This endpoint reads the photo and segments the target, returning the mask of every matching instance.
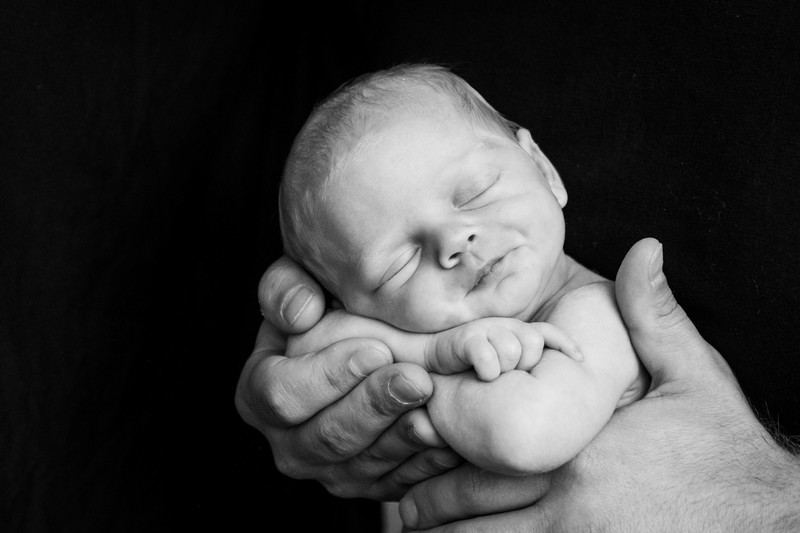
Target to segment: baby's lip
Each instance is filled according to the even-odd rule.
[[[485,283],[488,278],[498,273],[502,270],[502,262],[506,255],[504,254],[500,256],[489,260],[481,267],[476,271],[474,281],[470,292],[478,288]]]

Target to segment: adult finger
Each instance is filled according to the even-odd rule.
[[[482,469],[470,464],[463,464],[455,469],[416,485],[401,500],[399,506],[400,514],[405,526],[410,529],[425,529],[484,514],[497,514],[523,508],[532,505],[548,491],[550,486],[550,474],[540,474],[529,476],[506,476]]]
[[[249,423],[254,416],[257,421],[257,427],[265,425],[283,427],[293,426],[303,422],[327,406],[343,397],[373,372],[392,363],[392,357],[388,349],[378,341],[370,339],[346,339],[315,353],[292,358],[272,354],[273,345],[276,341],[269,335],[274,329],[268,324],[263,324],[259,333],[259,345],[246,363],[237,388],[237,405],[244,404],[250,412]]]
[[[325,300],[323,291],[319,284],[298,264],[287,256],[283,256],[270,265],[260,280],[258,290],[258,297],[263,317],[284,333],[293,334],[305,332],[318,322],[325,310]]]
[[[369,447],[400,415],[425,403],[433,393],[433,384],[427,372],[420,367],[412,364],[398,363],[375,371],[344,397],[324,409],[290,434],[293,446],[297,449],[306,451],[305,462],[322,464],[339,462],[353,457]]]
[[[396,499],[402,496],[411,485],[432,477],[452,468],[461,463],[461,458],[449,448],[433,427],[425,408],[416,408],[404,414],[373,443],[361,453],[347,461],[336,465],[337,472],[331,472],[331,479],[347,478],[351,479],[376,480],[370,492],[377,495],[381,499]],[[346,497],[353,494],[337,494]]]
[[[408,450],[408,454],[393,461],[388,458],[367,456],[374,464],[361,460],[361,455],[354,458],[359,460],[355,469],[353,460],[337,464],[328,470],[320,480],[332,495],[345,498],[366,496],[384,501],[395,501],[403,496],[411,486],[445,472],[461,464],[464,460],[450,448],[424,448],[417,443],[417,451]]]
[[[396,467],[399,462],[422,450],[429,448],[444,448],[448,446],[435,429],[425,408],[414,408],[403,414],[389,429],[385,430],[375,442],[361,454],[353,460],[352,467],[368,475],[375,476],[382,475]],[[365,463],[364,467],[359,465]]]
[[[465,461],[451,448],[427,448],[416,454],[381,479],[379,482],[389,487],[403,487],[402,491],[395,494],[389,499],[395,500],[403,496],[411,486],[441,474],[454,468]]]
[[[677,302],[667,283],[663,270],[663,247],[656,239],[648,238],[636,243],[625,256],[618,271],[615,287],[619,307],[637,353],[657,384],[676,379],[702,379],[710,371],[722,371],[732,376],[729,368],[720,355],[702,337],[683,309]]]
[[[475,517],[471,519],[438,526],[434,526],[428,529],[413,529],[417,533],[483,533],[488,532],[529,533],[559,531],[581,531],[585,529],[553,528],[553,512],[545,512],[536,505],[507,512]],[[409,529],[405,531],[413,531]]]

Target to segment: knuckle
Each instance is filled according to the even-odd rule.
[[[397,472],[396,477],[397,482],[406,485],[411,485],[417,482],[440,472],[442,467],[438,467],[437,462],[433,454],[426,450],[417,455],[412,462],[405,468]]]
[[[303,477],[303,470],[294,459],[283,455],[273,454],[276,468],[281,474],[294,479],[299,479]]]
[[[468,508],[472,506],[477,501],[477,495],[481,493],[484,484],[482,478],[478,469],[470,467],[467,471],[465,482],[459,484],[454,490],[454,500]]]
[[[301,422],[302,419],[295,405],[288,397],[288,395],[282,386],[277,386],[264,391],[262,402],[267,413],[278,425],[285,426],[291,426]]]
[[[466,331],[463,338],[465,344],[470,345],[470,346],[482,342],[486,339],[486,335],[483,329],[476,329],[478,328]]]
[[[544,346],[545,342],[544,336],[539,332],[536,332],[535,334],[531,336],[530,341],[535,347]]]
[[[339,498],[350,498],[362,496],[361,485],[351,476],[345,472],[342,472],[340,468],[334,467],[322,478],[319,481],[328,492],[332,495]]]
[[[430,475],[434,475],[452,469],[461,461],[460,457],[450,450],[446,449],[431,449],[428,453],[424,455],[424,461],[421,470],[423,474]]]
[[[537,338],[527,338],[522,342],[523,348],[523,352],[528,356],[535,354],[540,355],[544,347],[544,342]]]
[[[278,373],[274,364],[269,364],[265,358],[253,371],[250,376],[247,397],[242,399],[240,403],[246,403],[252,412],[268,425],[275,425],[281,427],[296,425],[304,420],[300,405],[294,400],[294,396],[288,388],[286,383],[278,378]]]
[[[338,428],[328,424],[320,424],[317,429],[315,441],[326,451],[325,455],[336,458],[344,458],[349,457],[353,448],[353,444],[347,434]]]
[[[373,445],[366,449],[361,454],[363,458],[367,462],[371,464],[376,464],[391,463],[392,459],[389,454],[378,445]]]
[[[682,320],[681,314],[678,311],[680,307],[677,301],[671,293],[657,303],[657,313],[660,318],[669,318],[675,320]]]
[[[386,491],[384,487],[378,482],[373,477],[353,469],[350,462],[345,462],[331,467],[320,481],[325,488],[330,494],[339,498],[360,498],[387,499],[382,497]]]
[[[515,363],[519,361],[521,355],[521,351],[511,348],[508,349],[498,350],[498,355],[500,359],[504,362],[509,363]]]
[[[339,498],[347,499],[359,496],[359,491],[349,483],[345,483],[326,481],[322,483],[326,490],[332,495]]]
[[[320,359],[315,359],[317,365],[320,371],[320,374],[324,377],[326,385],[338,395],[342,395],[349,391],[350,387],[350,380],[348,380],[346,375],[341,370],[341,365],[337,365],[333,368],[331,365],[321,364]]]
[[[472,361],[474,365],[483,365],[490,364],[497,359],[497,356],[484,349],[474,351],[472,357]]]

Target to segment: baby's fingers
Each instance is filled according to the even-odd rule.
[[[542,322],[531,323],[542,336],[547,347],[558,350],[576,361],[583,361],[584,357],[577,343],[561,329],[551,324]]]
[[[470,339],[466,344],[465,349],[465,353],[469,362],[473,367],[480,380],[489,381],[496,379],[501,374],[501,367],[498,354],[488,338],[483,336],[477,336]]]
[[[530,371],[540,361],[544,347],[545,342],[544,337],[537,328],[529,327],[531,324],[525,324],[526,327],[516,329],[516,335],[522,347],[520,359],[517,365],[517,369],[525,371]]]
[[[490,329],[487,334],[488,339],[497,354],[497,358],[501,373],[520,368],[518,364],[523,352],[523,348],[521,342],[515,333],[508,329],[503,327]]]

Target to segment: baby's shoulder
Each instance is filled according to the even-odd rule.
[[[560,297],[550,308],[547,319],[566,314],[570,316],[589,316],[608,315],[615,317],[619,316],[615,297],[614,282],[607,280],[601,280],[585,284],[571,290]]]
[[[603,280],[588,283],[580,286],[565,293],[555,302],[551,304],[546,315],[541,319],[564,329],[575,337],[595,338],[599,337],[616,339],[620,342],[627,341],[627,331],[617,305],[613,281]]]

